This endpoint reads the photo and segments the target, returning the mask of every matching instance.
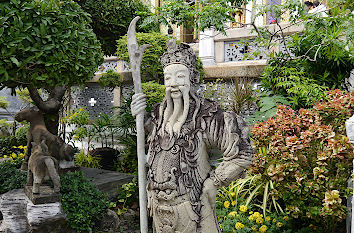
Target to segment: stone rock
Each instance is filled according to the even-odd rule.
[[[101,231],[111,233],[117,232],[119,229],[121,221],[120,221],[119,217],[116,212],[112,211],[113,210],[108,210],[106,214],[103,216],[101,220],[98,224],[98,230]]]
[[[354,114],[353,116],[349,118],[346,122],[346,130],[347,136],[352,143],[354,143]]]
[[[60,203],[55,203],[35,205],[29,200],[22,189],[18,189],[7,192],[0,197],[0,211],[3,215],[3,219],[0,228],[0,232],[13,233],[28,233],[26,232],[41,233],[53,232],[62,233],[70,233],[74,231],[66,227],[66,216],[63,212]]]
[[[27,206],[26,204],[28,199],[25,194],[23,190],[13,190],[4,194],[0,198],[0,210],[3,216],[3,221],[0,227],[0,232],[19,233],[27,233],[29,230],[29,226],[27,222],[27,214],[26,212]]]
[[[113,199],[117,197],[119,188],[120,187],[124,184],[130,182],[135,177],[132,175],[127,174],[106,170],[93,168],[89,168],[81,167],[80,169],[91,182],[96,185],[99,190],[107,194],[109,198]]]

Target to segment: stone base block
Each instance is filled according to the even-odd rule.
[[[54,193],[54,189],[48,186],[41,186],[40,189],[40,194],[33,194],[32,191],[32,186],[25,186],[24,190],[26,195],[29,199],[34,205],[59,202],[61,201],[61,195],[58,193]]]
[[[13,190],[0,196],[0,210],[3,216],[2,222],[0,226],[0,233],[26,233],[30,232],[35,233],[46,233],[50,232],[63,233],[73,233],[74,231],[67,227],[66,216],[62,210],[60,202],[53,203],[34,205],[27,197],[23,189],[19,189],[17,190]]]

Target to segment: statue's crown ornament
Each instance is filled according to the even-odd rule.
[[[200,75],[198,71],[196,69],[196,63],[197,61],[196,56],[193,50],[189,45],[184,43],[178,44],[177,44],[175,39],[172,39],[167,42],[166,47],[167,45],[167,50],[161,57],[161,61],[163,68],[167,67],[168,65],[175,64],[181,64],[186,66],[190,71],[190,79],[192,84],[196,84],[199,83]]]

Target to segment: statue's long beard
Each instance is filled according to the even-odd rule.
[[[179,137],[181,129],[183,125],[186,121],[188,115],[190,103],[189,88],[184,86],[179,88],[182,93],[182,97],[177,99],[173,99],[171,96],[171,88],[167,87],[166,90],[166,108],[164,112],[163,124],[162,126],[164,130],[163,129],[164,134],[166,131],[171,137],[175,132]]]

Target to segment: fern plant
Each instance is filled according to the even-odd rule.
[[[282,95],[288,98],[293,109],[306,108],[311,107],[314,103],[320,101],[328,90],[328,87],[323,85],[322,84],[306,75],[304,71],[295,65],[282,65],[277,61],[271,60],[267,66],[262,74],[261,78],[262,84],[267,90],[271,90],[273,93]]]

